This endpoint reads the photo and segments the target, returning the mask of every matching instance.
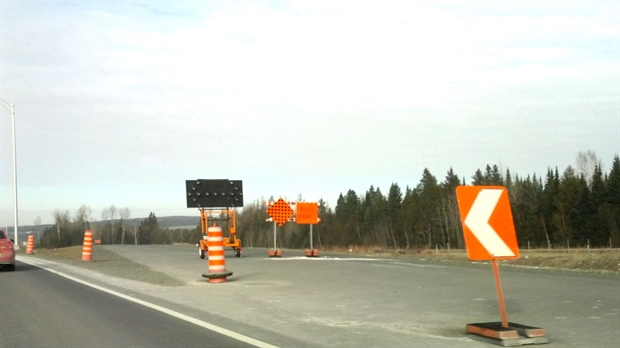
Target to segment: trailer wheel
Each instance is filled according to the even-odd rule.
[[[200,245],[198,247],[199,255],[200,259],[205,259],[206,254],[204,250],[202,249]]]
[[[237,248],[235,248],[234,251],[234,255],[237,257],[241,257],[241,250]]]

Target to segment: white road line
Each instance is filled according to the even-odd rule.
[[[448,268],[448,266],[437,265],[431,264],[421,264],[402,262],[390,262],[390,264],[397,265],[409,266],[413,267],[430,268]]]
[[[31,262],[34,260],[26,260],[18,256],[18,261],[39,267],[50,272],[93,288],[127,300],[164,313],[177,318],[204,328],[221,334],[256,347],[265,348],[278,348],[278,347],[229,330],[203,321],[175,311],[156,305],[152,303],[128,296],[124,294],[96,285],[52,269],[48,267],[42,262]]]
[[[327,257],[310,257],[300,256],[296,257],[295,256],[291,257],[266,257],[261,260],[265,260],[284,261],[297,260],[320,261],[391,261],[391,259],[384,259],[362,258],[349,258]]]

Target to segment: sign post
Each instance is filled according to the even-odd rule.
[[[279,200],[269,206],[267,212],[274,222],[274,249],[268,251],[268,257],[281,257],[282,251],[277,249],[276,238],[276,224],[280,226],[287,222],[294,212],[288,203],[281,198]]]
[[[277,225],[275,224],[277,224],[274,220],[274,238],[273,236],[274,244],[274,250],[278,249],[277,248],[276,238],[277,236],[276,231]]]
[[[313,233],[312,228],[313,228],[312,226],[314,225],[310,224],[310,249],[313,250],[314,250],[313,247]]]
[[[508,322],[497,260],[515,259],[519,257],[519,251],[507,189],[502,186],[457,186],[456,193],[468,257],[472,260],[491,260],[497,289],[501,319],[501,323],[496,322],[468,324],[465,331],[473,338],[504,346],[517,346],[525,344],[542,344],[548,342],[544,329]]]
[[[310,249],[306,249],[305,253],[307,257],[319,257],[319,251],[313,248],[313,231],[312,233],[313,224],[317,224],[320,220],[318,216],[318,203],[314,202],[297,202],[297,211],[296,220],[297,224],[306,224],[310,225]]]

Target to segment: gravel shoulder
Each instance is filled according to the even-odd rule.
[[[56,261],[91,270],[107,275],[163,286],[178,286],[187,285],[183,281],[117,254],[101,246],[94,246],[94,253],[95,257],[93,261],[81,261],[82,246],[74,246],[57,249],[35,249],[34,257]],[[518,259],[501,261],[502,267],[507,266],[530,268],[579,271],[591,273],[620,274],[620,249],[583,250],[575,249],[568,251],[554,251],[542,250],[522,251]],[[360,255],[400,259],[416,259],[439,262],[472,263],[467,256],[466,252],[461,250],[453,251],[437,251],[429,250],[407,251],[398,251],[362,248],[350,248],[349,250],[343,249],[337,249],[325,250],[325,252]],[[21,248],[18,253],[26,253]]]

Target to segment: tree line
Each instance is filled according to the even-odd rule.
[[[126,223],[132,215],[129,208],[118,209],[113,205],[102,209],[102,220],[94,221],[91,208],[86,205],[81,205],[72,218],[68,210],[62,211],[57,210],[53,213],[54,219],[54,224],[45,230],[37,243],[40,247],[49,248],[58,248],[83,244],[84,234],[87,229],[92,231],[94,239],[98,240],[103,244],[169,244],[174,242],[185,243],[194,243],[202,236],[198,227],[194,229],[172,229],[162,228],[155,214],[151,212],[148,217],[142,220],[138,226]]]
[[[396,183],[392,183],[385,195],[379,187],[370,186],[366,192],[359,194],[351,189],[339,196],[333,210],[321,199],[319,203],[320,223],[313,226],[314,246],[319,248],[363,246],[391,249],[420,249],[425,248],[464,249],[465,245],[456,196],[456,187],[460,185],[498,185],[507,187],[517,236],[521,248],[620,247],[620,158],[616,155],[608,172],[604,172],[601,163],[592,151],[577,154],[577,167],[568,166],[561,174],[557,168],[549,168],[544,177],[511,175],[510,170],[503,171],[496,165],[486,165],[484,171],[479,169],[467,180],[456,175],[451,167],[440,180],[425,168],[419,183],[414,187],[407,186],[403,189]],[[71,219],[68,211],[54,211],[55,224],[44,232],[39,243],[43,247],[59,247],[82,244],[85,229],[89,227],[103,244],[144,244],[195,243],[202,238],[199,224],[193,229],[176,229],[162,228],[153,212],[137,226],[130,226],[124,222],[131,216],[128,208],[119,209],[112,205],[102,210],[102,220],[89,225],[92,210],[83,204]],[[273,247],[274,224],[266,222],[268,215],[262,201],[248,203],[238,214],[237,229],[244,247]],[[277,228],[277,248],[309,248],[309,226],[289,222]]]
[[[319,211],[321,222],[313,228],[315,244],[322,247],[348,247],[354,245],[396,249],[419,249],[424,248],[465,249],[462,227],[456,197],[456,187],[460,185],[494,185],[505,186],[508,192],[517,236],[521,248],[620,247],[620,160],[618,156],[614,157],[610,171],[604,174],[601,163],[591,151],[577,155],[577,169],[569,165],[561,174],[557,168],[549,168],[545,176],[530,175],[524,176],[512,175],[510,170],[501,171],[497,165],[487,165],[484,171],[478,169],[468,181],[458,176],[450,168],[440,182],[428,169],[424,169],[419,183],[414,187],[407,187],[403,190],[397,183],[393,183],[385,194],[377,187],[372,186],[361,195],[350,189],[344,194],[339,195],[334,210],[321,203]],[[268,217],[261,202],[257,201],[246,206],[239,216],[239,229],[245,246],[273,247],[273,225],[264,222]],[[307,226],[288,223],[278,229],[278,247],[305,248],[309,247],[309,230]]]

